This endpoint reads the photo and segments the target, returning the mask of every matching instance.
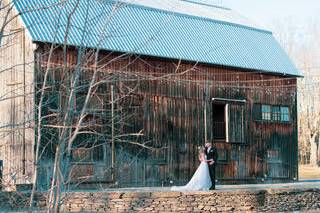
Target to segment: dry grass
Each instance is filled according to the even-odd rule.
[[[319,179],[320,181],[320,167],[316,167],[308,165],[299,165],[299,179]]]

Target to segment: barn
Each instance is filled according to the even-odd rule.
[[[47,189],[53,177],[54,167],[58,162],[69,184],[86,187],[99,186],[110,187],[164,186],[186,184],[198,166],[198,146],[209,140],[216,146],[219,154],[217,173],[218,183],[245,183],[291,182],[298,179],[297,92],[297,78],[302,76],[270,31],[254,24],[231,9],[215,5],[209,1],[193,0],[150,1],[74,0],[65,1],[51,0],[5,1],[9,6],[2,21],[6,25],[1,42],[1,98],[0,106],[1,120],[0,157],[2,168],[2,184],[16,185],[37,182],[38,188]],[[57,159],[57,149],[61,155]]]

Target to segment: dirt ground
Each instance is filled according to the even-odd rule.
[[[303,180],[304,179],[316,179],[320,180],[320,167],[315,167],[308,165],[299,165],[299,179]]]

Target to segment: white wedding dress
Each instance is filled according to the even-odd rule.
[[[205,191],[209,190],[212,184],[209,172],[208,163],[204,161],[202,161],[191,179],[186,185],[182,186],[175,186],[171,187],[171,190],[174,191]]]

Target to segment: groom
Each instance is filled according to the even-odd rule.
[[[209,171],[212,184],[210,190],[214,190],[215,188],[215,168],[218,157],[217,151],[215,147],[214,146],[213,147],[211,142],[206,142],[205,145],[205,152],[206,154],[209,167]]]

